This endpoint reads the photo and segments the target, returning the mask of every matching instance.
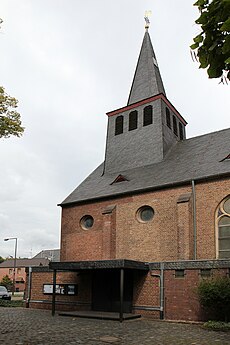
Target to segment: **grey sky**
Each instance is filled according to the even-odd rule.
[[[152,10],[150,33],[168,98],[188,122],[187,137],[194,136],[229,127],[230,123],[229,111],[230,105],[229,86],[218,85],[218,80],[208,80],[205,72],[198,69],[198,65],[192,61],[189,49],[192,39],[200,30],[194,23],[198,15],[197,10],[192,5],[195,0],[117,0],[0,0],[0,17],[4,20],[0,35],[1,52],[0,57],[0,85],[4,86],[7,92],[19,100],[19,107],[26,130],[22,139],[13,138],[0,140],[0,255],[4,256],[13,255],[14,246],[13,242],[3,242],[4,237],[19,237],[18,255],[27,257],[43,249],[59,247],[60,229],[60,208],[56,206],[103,160],[107,119],[105,113],[126,105],[131,84],[144,33],[144,22],[143,18],[145,10]]]

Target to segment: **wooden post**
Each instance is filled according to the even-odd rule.
[[[56,290],[56,269],[54,269],[53,272],[53,287],[52,302],[52,316],[56,315],[55,314],[55,306]]]
[[[123,309],[124,297],[124,270],[125,269],[121,268],[120,273],[120,308],[119,321],[122,322],[123,322],[123,311],[124,307]]]

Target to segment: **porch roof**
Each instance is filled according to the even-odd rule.
[[[149,264],[145,262],[136,261],[132,260],[120,259],[115,259],[113,260],[104,260],[88,261],[66,262],[50,262],[49,264],[49,268],[54,270],[69,271],[91,270],[98,269],[119,269],[123,268],[126,269],[145,270],[149,270]]]

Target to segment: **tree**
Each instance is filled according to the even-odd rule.
[[[20,115],[16,110],[18,101],[13,97],[12,97],[5,93],[4,87],[0,86],[0,138],[4,137],[7,138],[11,136],[12,135],[17,137],[21,136],[25,129],[21,126],[21,122]],[[1,18],[0,19],[0,26],[2,22],[3,22]]]
[[[195,22],[201,26],[201,32],[193,39],[194,43],[190,46],[194,54],[195,59],[198,59],[200,63],[200,68],[208,69],[207,71],[209,78],[220,78],[222,82],[227,81],[227,77],[230,81],[230,19],[229,15],[230,11],[230,0],[199,0],[194,3],[194,6],[197,6],[200,12],[200,16]]]
[[[4,260],[4,258],[0,256],[0,262],[1,264]]]
[[[2,285],[6,287],[8,291],[9,289],[9,291],[11,290],[13,285],[13,281],[10,279],[8,275],[5,275],[2,279],[0,283],[0,285]]]
[[[16,110],[18,101],[15,98],[10,96],[6,94],[4,88],[0,86],[0,138],[4,137],[7,138],[13,135],[18,137],[21,136],[25,129],[21,126],[21,122],[20,115]]]
[[[230,277],[221,277],[219,276],[214,278],[201,281],[198,286],[198,297],[201,305],[209,312],[214,316],[216,320],[229,321],[230,319]]]

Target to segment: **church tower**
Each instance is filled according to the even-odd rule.
[[[146,30],[140,52],[128,100],[127,106],[121,108],[107,113],[108,119],[107,140],[104,167],[104,174],[117,173],[118,174],[127,170],[160,162],[164,159],[167,153],[176,142],[186,138],[185,131],[185,127],[187,123],[167,98],[159,69],[148,30],[148,25],[146,25]]]

